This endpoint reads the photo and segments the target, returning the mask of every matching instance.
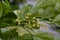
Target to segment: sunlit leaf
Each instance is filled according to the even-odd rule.
[[[60,21],[60,14],[58,14],[55,18],[54,20],[55,22]]]

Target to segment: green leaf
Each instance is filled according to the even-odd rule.
[[[5,32],[7,33],[2,33],[1,31],[0,35],[0,38],[3,40],[14,40],[18,39],[18,34],[15,29],[13,30]]]
[[[9,0],[4,0],[6,1],[2,0],[2,3],[8,7],[10,7],[10,5],[8,1]]]
[[[26,16],[26,15],[29,11],[31,8],[31,6],[30,5],[26,5],[22,7],[21,12],[19,15],[19,18],[22,20],[24,20]]]
[[[53,23],[60,25],[60,14],[58,14],[53,21]]]
[[[54,22],[60,21],[60,14],[59,14],[55,17]]]
[[[2,1],[2,4],[1,5],[3,9],[3,15],[7,14],[12,11],[9,3],[8,0],[3,1],[3,0]]]
[[[55,10],[58,12],[60,12],[60,2],[57,2],[55,6]]]
[[[43,40],[41,38],[33,36],[33,39],[36,40]]]
[[[18,27],[17,30],[19,36],[23,36],[23,35],[28,33],[24,28]]]
[[[9,26],[15,25],[15,19],[17,19],[16,15],[12,12],[10,12],[4,16],[3,15],[0,19],[0,27],[5,27],[9,25],[11,25]]]
[[[20,40],[33,40],[33,39],[32,35],[28,34],[23,35],[21,38],[20,36]]]
[[[36,36],[40,38],[43,40],[54,40],[54,36],[52,34],[48,33],[41,33]]]
[[[3,13],[3,9],[1,1],[0,3],[0,17],[1,17]]]

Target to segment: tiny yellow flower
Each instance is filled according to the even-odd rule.
[[[22,36],[26,33],[23,33],[19,36]]]
[[[18,22],[18,19],[15,20]]]
[[[19,22],[18,24],[20,24]]]
[[[36,26],[36,24],[31,25],[34,26]]]
[[[29,16],[32,14],[28,13],[26,14]]]
[[[29,15],[31,15],[30,13]]]
[[[35,20],[32,20],[32,22],[35,22]]]
[[[28,22],[29,24],[31,23],[29,22]]]
[[[22,21],[20,19],[16,19],[17,23],[18,22]]]
[[[36,17],[33,17],[34,20]]]
[[[37,23],[37,27],[40,27],[39,23],[38,25]]]
[[[30,17],[26,16],[26,20],[27,19]]]

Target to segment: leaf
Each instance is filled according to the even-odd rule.
[[[18,27],[16,31],[17,31],[19,36],[23,36],[24,34],[28,34],[28,32],[24,29],[22,27]]]
[[[3,4],[0,2],[0,17],[1,17],[3,13],[3,9],[1,5]]]
[[[24,20],[26,16],[26,15],[29,11],[31,8],[31,6],[30,5],[26,5],[22,7],[21,12],[19,15],[19,18],[22,20]]]
[[[3,10],[4,9],[0,8],[0,18],[2,16]]]
[[[54,36],[52,34],[48,33],[41,33],[37,35],[36,36],[44,40],[54,40]]]
[[[55,10],[58,12],[60,12],[60,3],[58,1],[55,6]]]
[[[10,12],[4,16],[3,15],[0,19],[0,27],[5,27],[9,25],[11,26],[15,24],[15,19],[17,19],[17,16],[12,12]]]
[[[60,21],[60,14],[59,14],[55,17],[54,22]]]
[[[54,18],[53,23],[60,25],[60,14],[59,14]]]
[[[36,40],[43,40],[41,38],[33,36],[33,39]]]
[[[3,40],[14,40],[18,39],[18,34],[15,29],[13,30],[5,32],[7,33],[2,33],[1,31],[0,35],[0,38]]]
[[[10,5],[8,1],[9,0],[4,0],[6,1],[2,0],[2,3],[8,7],[10,7]]]
[[[28,34],[24,34],[21,38],[20,36],[20,40],[33,40],[33,39],[32,35]]]
[[[7,14],[9,14],[7,13],[12,11],[9,3],[8,4],[8,0],[3,1],[3,0],[2,1],[2,4],[1,5],[4,11],[3,10],[3,15]]]

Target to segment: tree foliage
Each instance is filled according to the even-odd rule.
[[[59,38],[60,36],[59,37],[55,37],[58,39],[55,39],[54,35],[50,33],[43,32],[39,31],[34,32],[35,29],[39,30],[38,29],[41,27],[39,26],[43,24],[39,24],[38,22],[42,21],[46,21],[51,22],[49,23],[55,25],[56,24],[60,25],[60,17],[59,19],[60,15],[60,0],[38,0],[36,4],[37,5],[31,6],[28,4],[25,5],[20,9],[13,11],[13,9],[11,7],[10,2],[9,4],[8,0],[3,1],[3,0],[2,1],[1,3],[0,1],[0,39],[2,40],[60,40]]]

